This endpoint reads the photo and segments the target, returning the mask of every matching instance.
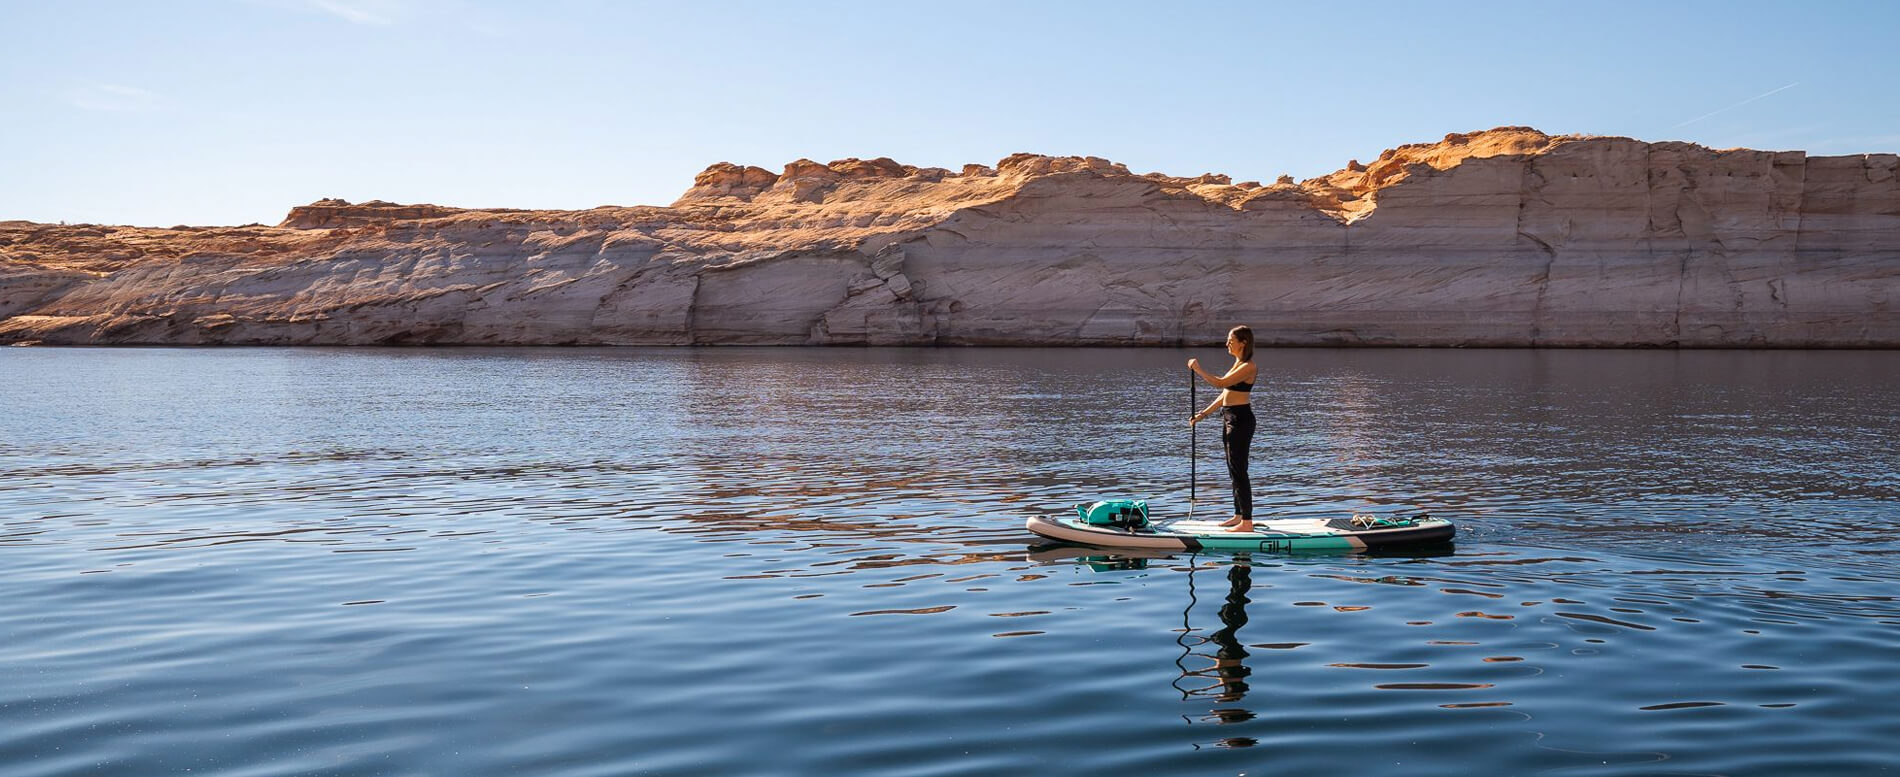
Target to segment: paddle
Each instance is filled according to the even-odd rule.
[[[1190,458],[1190,514],[1193,504],[1197,499],[1197,458],[1198,424],[1189,423],[1191,431]],[[1188,372],[1188,380],[1190,388],[1190,417],[1199,410],[1197,395],[1197,379],[1191,368]]]

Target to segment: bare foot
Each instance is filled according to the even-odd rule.
[[[1252,520],[1242,520],[1231,529],[1231,533],[1254,533],[1254,528]]]
[[[1235,515],[1224,521],[1219,525],[1223,527],[1232,527],[1237,525],[1243,521],[1242,517],[1238,515]]]

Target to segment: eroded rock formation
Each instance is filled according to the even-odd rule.
[[[1104,158],[1021,155],[956,171],[903,165],[888,159],[790,162],[781,170],[716,163],[671,207],[606,207],[580,211],[481,210],[327,200],[296,208],[280,226],[144,228],[0,222],[0,341],[72,344],[1169,344],[1217,341],[1230,324],[1250,323],[1266,344],[1900,347],[1900,185],[1895,154],[1824,157],[1613,137],[1553,136],[1514,126],[1400,147],[1318,179],[1232,183],[1226,175],[1138,175]]]

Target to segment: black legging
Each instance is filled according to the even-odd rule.
[[[1223,422],[1222,439],[1226,464],[1232,481],[1235,507],[1235,514],[1247,520],[1252,520],[1252,499],[1248,471],[1249,448],[1256,429],[1256,419],[1249,405],[1232,405],[1222,407]]]

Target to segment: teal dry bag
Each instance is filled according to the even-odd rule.
[[[1107,500],[1076,505],[1078,515],[1083,524],[1132,528],[1146,527],[1149,522],[1147,505],[1145,501],[1126,500]]]

